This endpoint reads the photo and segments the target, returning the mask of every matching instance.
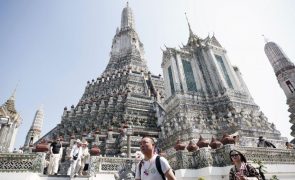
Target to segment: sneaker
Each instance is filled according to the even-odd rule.
[[[55,173],[53,174],[56,176],[59,174]]]

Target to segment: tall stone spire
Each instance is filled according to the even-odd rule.
[[[125,8],[123,9],[121,19],[121,30],[131,29],[135,29],[135,25],[133,15],[132,9],[129,7],[129,3],[127,1],[127,4]]]
[[[34,119],[32,124],[31,129],[34,130],[41,132],[43,124],[44,114],[43,105],[41,105],[39,109],[36,111]]]
[[[86,138],[93,145],[95,144],[99,146],[102,155],[111,156],[131,156],[139,149],[138,144],[140,140],[139,136],[146,136],[157,137],[159,131],[158,124],[159,120],[157,114],[160,114],[160,110],[156,109],[163,99],[164,91],[164,83],[162,78],[149,72],[146,63],[144,56],[143,45],[140,41],[134,27],[134,23],[132,11],[128,5],[122,10],[121,27],[116,29],[116,33],[113,39],[109,62],[104,72],[96,80],[88,81],[84,92],[80,100],[76,106],[73,104],[69,110],[65,107],[61,122],[52,130],[43,137],[45,139],[51,139],[55,137],[63,137],[65,142],[70,143],[71,139],[81,139]],[[131,147],[126,147],[128,137],[130,137]]]
[[[279,84],[280,84],[280,86],[283,90],[287,98],[287,103],[289,106],[289,110],[287,110],[291,113],[289,122],[293,124],[291,127],[291,134],[294,138],[295,136],[295,66],[285,54],[283,51],[276,43],[272,42],[266,42],[264,49],[267,56],[273,68]],[[293,143],[295,143],[295,139],[293,139]]]
[[[267,42],[265,45],[264,49],[267,56],[275,72],[276,76],[277,76],[288,69],[293,68],[294,68],[294,65],[285,54],[282,50],[276,43],[272,42]]]
[[[40,137],[41,131],[42,129],[44,116],[43,105],[41,105],[39,109],[36,111],[35,116],[30,129],[27,134],[24,146],[24,150],[28,150],[29,146],[34,144]]]
[[[102,76],[108,76],[112,71],[132,69],[132,70],[141,71],[147,72],[148,70],[144,56],[144,50],[143,45],[140,40],[135,30],[135,24],[133,14],[131,9],[127,2],[127,6],[123,9],[121,19],[121,28],[117,30],[112,43],[112,47],[110,55],[111,55],[109,62]]]

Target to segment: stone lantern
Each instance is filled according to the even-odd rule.
[[[176,151],[183,150],[185,149],[186,145],[186,144],[179,142],[182,141],[178,139],[176,145],[175,144],[174,148]]]
[[[235,142],[234,138],[230,136],[226,133],[223,135],[223,137],[221,141],[224,145],[229,144],[235,144]]]
[[[191,140],[188,145],[187,148],[188,151],[191,152],[196,151],[198,148],[199,147],[195,144],[197,143],[195,143]]]
[[[35,151],[33,152],[47,152],[49,149],[48,144],[43,138],[40,143],[36,145]]]
[[[221,147],[223,144],[215,138],[212,136],[212,139],[210,144],[209,145],[212,149],[216,149]]]
[[[197,146],[201,147],[199,148],[208,147],[209,143],[209,141],[204,139],[200,134],[199,142],[198,140],[197,145]]]
[[[93,156],[98,156],[99,155],[101,151],[97,145],[95,143],[90,150],[90,155]]]

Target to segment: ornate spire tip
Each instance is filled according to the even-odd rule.
[[[185,16],[187,21],[190,33],[190,35],[194,35],[193,34],[188,18],[186,13],[185,11]]]

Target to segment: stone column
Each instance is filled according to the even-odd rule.
[[[131,137],[129,136],[131,136],[133,132],[132,128],[127,128],[126,135],[127,133],[127,157],[130,158],[131,158]]]
[[[1,128],[0,137],[0,144],[1,148],[0,151],[7,151],[8,146],[7,148],[6,146],[7,138],[7,135],[9,128],[7,125],[5,125]]]
[[[177,161],[176,167],[173,168],[180,169],[189,169],[189,166],[187,152],[184,150],[180,150],[176,152],[176,163]]]
[[[197,169],[211,166],[213,165],[213,160],[211,152],[209,148],[207,147],[202,147],[204,148],[200,148],[198,152],[194,158],[195,161],[197,166]]]

